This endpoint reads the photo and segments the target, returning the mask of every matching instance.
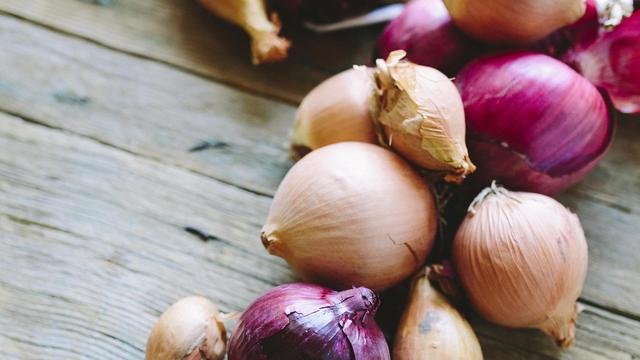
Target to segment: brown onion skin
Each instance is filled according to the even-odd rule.
[[[559,28],[573,23],[580,19],[585,12],[585,0],[492,0],[488,1],[468,0],[443,0],[451,16],[458,27],[471,36],[490,43],[503,44],[528,44],[541,39]]]
[[[296,273],[306,281],[342,289],[358,286],[365,286],[376,291],[388,288],[408,277],[423,263],[434,242],[437,226],[437,212],[432,192],[419,175],[397,155],[376,145],[352,142],[344,142],[319,149],[302,158],[288,173],[277,190],[261,236],[263,243],[270,253],[284,258]]]
[[[467,129],[467,143],[471,157],[479,169],[468,179],[480,186],[487,186],[493,179],[512,189],[547,194],[555,194],[577,183],[598,164],[612,143],[615,127],[614,113],[609,109],[606,101],[595,87],[566,65],[546,55],[525,51],[517,51],[483,57],[467,65],[457,76],[455,82],[461,94],[464,105]]]
[[[433,287],[425,271],[421,271],[414,277],[408,303],[400,320],[396,334],[393,355],[394,360],[414,360],[418,359],[433,360],[482,360],[483,356],[479,342],[471,326],[440,292]]]
[[[287,360],[292,359],[343,360],[358,360],[368,358],[382,360],[390,359],[388,346],[380,329],[375,321],[375,315],[379,305],[379,300],[376,294],[367,288],[354,288],[339,292],[313,284],[293,283],[276,287],[260,297],[245,311],[234,330],[229,343],[229,360]]]
[[[571,345],[575,334],[576,302],[581,292],[586,275],[588,258],[587,243],[579,219],[558,202],[549,197],[540,194],[523,192],[510,192],[498,187],[472,203],[472,210],[464,220],[454,238],[452,254],[457,273],[470,302],[478,313],[490,321],[505,326],[519,328],[539,328],[554,337],[559,346],[566,347]]]

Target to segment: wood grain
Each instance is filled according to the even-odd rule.
[[[295,26],[288,26],[287,36],[291,37],[294,43],[289,60],[284,63],[256,67],[251,65],[248,38],[238,29],[222,22],[205,11],[193,0],[118,0],[114,1],[72,0],[29,0],[0,0],[0,10],[67,32],[73,33],[101,44],[123,51],[164,62],[250,90],[296,102],[317,83],[331,74],[355,64],[368,63],[373,50],[373,42],[364,40],[374,37],[381,31],[381,26],[320,36],[299,29]]]
[[[33,124],[0,113],[0,148],[7,150],[0,153],[0,255],[0,353],[3,359],[127,359],[142,358],[147,334],[158,315],[173,301],[188,294],[199,294],[212,298],[225,310],[241,310],[275,283],[287,282],[294,279],[283,263],[262,250],[256,235],[260,225],[255,221],[265,217],[269,199],[236,188],[186,170],[123,152],[90,139]],[[551,341],[537,332],[498,328],[475,318],[474,324],[480,335],[486,359],[631,359],[640,356],[640,323],[588,306],[579,319],[578,341],[570,351],[558,353]],[[221,240],[203,242],[182,230],[185,224],[200,227]]]
[[[0,56],[0,68],[13,69],[0,77],[0,108],[41,123],[85,136],[117,148],[168,164],[175,165],[257,193],[272,195],[290,164],[286,159],[286,139],[294,112],[291,106],[241,92],[156,63],[117,53],[80,40],[56,34],[12,18],[0,17],[0,40],[4,45],[4,56]],[[587,301],[638,317],[640,290],[635,285],[640,275],[640,264],[634,254],[640,253],[640,243],[637,236],[640,232],[640,144],[635,140],[640,134],[640,122],[629,117],[620,121],[615,145],[600,166],[581,184],[559,198],[580,215],[590,243],[590,269],[583,295]],[[190,154],[187,149],[204,139],[214,139],[224,142],[228,146]]]

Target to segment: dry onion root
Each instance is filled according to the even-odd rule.
[[[577,310],[576,301],[581,292],[586,275],[588,255],[586,239],[578,218],[561,204],[549,197],[534,193],[509,191],[494,184],[479,194],[470,207],[470,211],[457,232],[453,245],[453,259],[463,287],[475,310],[488,320],[504,326],[519,328],[539,328],[554,338],[559,346],[567,349],[574,341]]]
[[[399,360],[426,359],[433,360],[482,360],[483,356],[479,342],[471,326],[440,292],[433,287],[427,275],[430,270],[419,272],[414,278],[409,298],[409,302],[401,318],[396,335],[392,358]]]
[[[433,244],[437,226],[437,212],[433,195],[420,176],[405,162],[395,154],[378,146],[364,143],[346,142],[327,146],[311,153],[294,165],[278,188],[261,235],[263,244],[271,254],[282,257],[306,281],[326,285],[337,289],[364,286],[376,291],[385,289],[398,283],[410,275],[423,263]]]
[[[456,87],[446,76],[435,69],[414,64],[403,59],[406,53],[402,51],[393,51],[386,61],[379,59],[375,69],[360,67],[348,70],[330,78],[311,91],[303,100],[297,112],[291,147],[293,158],[298,159],[310,151],[327,145],[345,141],[376,142],[376,134],[379,142],[391,148],[410,162],[427,170],[445,173],[445,181],[460,182],[476,169],[469,158],[465,140],[465,123],[463,103]]]
[[[580,19],[585,12],[585,0],[489,0],[485,1],[471,0],[443,0],[457,26],[470,35],[480,40],[496,43],[526,44],[539,40],[545,36],[562,27],[573,23]]]
[[[227,21],[242,27],[249,35],[251,39],[252,63],[257,64],[275,62],[283,60],[287,57],[288,51],[291,44],[288,40],[278,35],[281,28],[280,20],[275,12],[271,12],[271,19],[268,18],[265,6],[264,0],[199,0],[203,6],[219,17]]]
[[[145,360],[221,360],[225,357],[226,343],[226,333],[225,328],[220,319],[221,314],[213,303],[203,297],[193,296],[181,299],[169,307],[161,316],[153,328],[148,339],[145,355]]]

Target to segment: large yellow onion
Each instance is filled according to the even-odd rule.
[[[501,325],[519,328],[527,327],[540,329],[553,337],[559,345],[565,348],[571,345],[575,335],[576,301],[580,294],[586,276],[588,255],[587,244],[579,219],[562,205],[550,197],[534,193],[508,191],[494,184],[478,195],[470,207],[470,211],[456,234],[453,245],[453,259],[464,289],[475,309],[487,319]]]
[[[386,61],[377,59],[375,77],[379,93],[376,121],[382,126],[386,143],[410,162],[425,169],[445,172],[445,181],[460,182],[476,169],[471,162],[465,142],[465,123],[464,106],[457,88],[449,78],[434,68],[418,65],[402,60],[407,54],[403,51],[392,51]]]
[[[225,328],[219,318],[220,314],[217,307],[208,299],[197,296],[191,296],[179,300],[168,308],[161,316],[153,328],[148,339],[145,355],[145,360],[221,360],[225,357],[226,343],[226,333]]]
[[[348,69],[331,77],[313,89],[302,101],[297,111],[291,146],[292,157],[297,160],[312,150],[328,145],[340,142],[353,141],[372,143],[378,143],[371,113],[373,91],[372,70],[364,67]]]
[[[437,214],[434,197],[419,175],[397,155],[380,147],[366,143],[344,142],[324,147],[309,154],[292,167],[278,188],[261,234],[262,242],[271,254],[282,257],[306,281],[318,283],[339,289],[362,285],[374,290],[382,290],[398,283],[410,275],[423,263],[433,244],[437,226]]]
[[[586,7],[585,0],[443,0],[456,25],[468,34],[478,39],[494,43],[525,44],[538,40],[562,27],[573,23],[580,19],[585,12]]]
[[[483,360],[483,355],[477,337],[469,324],[441,293],[433,287],[425,271],[421,271],[413,280],[409,301],[400,321],[396,335],[393,356],[394,360]]]

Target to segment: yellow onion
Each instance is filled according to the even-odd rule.
[[[396,335],[393,353],[393,358],[397,360],[414,360],[418,359],[433,360],[483,360],[481,348],[475,333],[469,324],[441,293],[433,287],[425,271],[421,271],[413,280],[409,301],[400,321]]]
[[[257,64],[280,61],[287,57],[288,50],[291,44],[287,39],[278,36],[281,26],[278,16],[275,12],[271,12],[271,19],[268,18],[264,0],[199,0],[201,4],[213,13],[224,20],[239,26],[247,32],[251,39],[252,62]]]
[[[376,291],[395,285],[410,275],[423,263],[433,244],[437,226],[437,213],[433,194],[417,173],[397,155],[378,146],[354,142],[344,142],[324,147],[309,154],[292,167],[278,188],[261,235],[263,244],[271,254],[284,258],[303,279],[338,289],[365,286]]]
[[[445,180],[459,183],[476,168],[470,161],[465,141],[465,123],[464,108],[459,92],[451,80],[434,68],[418,65],[402,60],[406,55],[405,51],[392,51],[386,61],[377,59],[375,76],[379,94],[376,120],[381,125],[387,144],[410,162],[425,169],[446,172]]]
[[[331,77],[313,89],[302,101],[297,111],[291,146],[292,157],[297,160],[312,150],[335,143],[347,141],[355,141],[373,143],[378,143],[371,115],[372,98],[374,89],[372,78],[372,70],[364,67],[359,67],[347,70]]]
[[[200,296],[192,296],[181,299],[168,308],[161,316],[153,328],[148,339],[145,356],[145,360],[221,360],[225,357],[226,341],[226,334],[224,326],[220,320],[221,315],[216,306],[210,301]]]
[[[569,347],[574,340],[577,309],[576,301],[581,292],[587,269],[588,251],[584,233],[577,216],[553,199],[541,194],[522,192],[511,192],[494,184],[478,195],[469,208],[469,212],[456,234],[453,245],[453,259],[464,290],[476,311],[489,320],[504,326],[520,328],[538,328],[552,336],[560,347]]]
[[[488,1],[470,0],[444,0],[446,6],[456,25],[468,34],[478,39],[494,43],[526,44],[539,40],[562,27],[573,23],[580,19],[585,12],[585,0],[492,0]]]

